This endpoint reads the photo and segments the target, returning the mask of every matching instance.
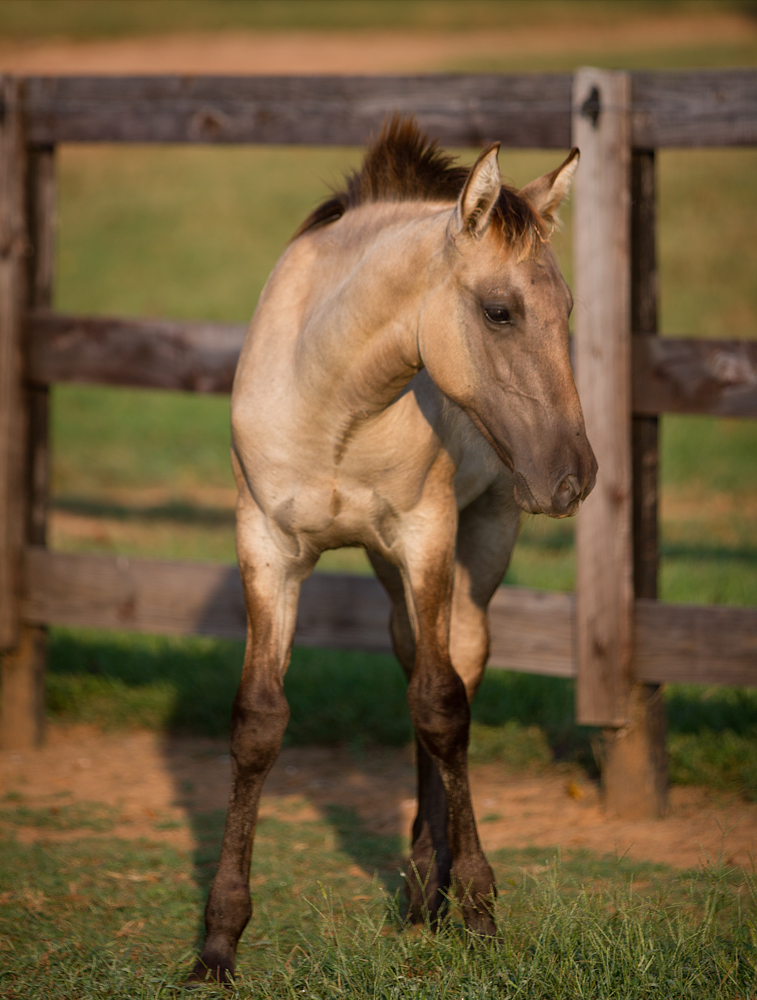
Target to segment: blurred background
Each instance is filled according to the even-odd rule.
[[[18,73],[255,73],[568,72],[581,65],[636,69],[756,66],[757,62],[757,3],[720,0],[100,0],[5,0],[0,5],[0,71]],[[302,218],[362,155],[354,148],[78,146],[59,149],[59,226],[55,309],[81,313],[248,321],[268,272]],[[228,399],[66,385],[53,391],[53,476],[50,544],[59,550],[234,561],[233,485],[228,458]],[[663,150],[658,161],[660,328],[664,336],[757,337],[757,149]],[[661,599],[694,603],[757,604],[757,426],[746,420],[667,416],[662,418]],[[238,644],[52,630],[49,711],[56,718],[223,734],[242,656]],[[297,649],[287,683],[293,711],[289,742],[406,742],[410,734],[399,669],[386,657]],[[675,780],[706,780],[757,793],[757,705],[750,692],[688,687],[668,691],[673,771]],[[572,724],[571,683],[492,671],[475,707],[474,755],[517,754],[524,745],[538,758],[572,757],[592,768],[589,735]],[[505,583],[564,590],[573,588],[573,523],[527,518]],[[503,150],[500,160],[504,178],[519,186],[558,164],[560,153]],[[325,554],[318,569],[366,572],[366,557],[357,549]],[[570,281],[570,209],[555,243]],[[703,732],[713,744],[703,757]],[[476,151],[459,150],[465,163]]]

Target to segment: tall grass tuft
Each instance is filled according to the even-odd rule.
[[[454,918],[437,934],[397,932],[400,919],[396,898],[388,903],[374,900],[356,911],[335,900],[324,887],[311,903],[316,916],[315,931],[275,952],[265,972],[242,972],[238,996],[331,998],[337,996],[376,998],[503,998],[526,997],[547,1000],[585,998],[709,997],[749,997],[757,986],[753,922],[749,914],[754,902],[754,879],[748,878],[743,886],[743,901],[735,897],[727,869],[716,868],[685,885],[675,886],[657,897],[638,892],[633,880],[615,882],[611,889],[584,887],[566,877],[558,860],[540,877],[524,873],[509,885],[497,904],[500,937],[490,942],[475,941]]]

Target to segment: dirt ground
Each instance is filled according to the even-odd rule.
[[[148,731],[102,733],[90,727],[50,725],[45,746],[37,750],[0,754],[0,797],[5,804],[56,810],[73,803],[104,803],[117,810],[116,828],[102,835],[79,829],[55,830],[45,827],[13,827],[20,841],[78,839],[84,835],[151,839],[187,850],[193,848],[191,814],[226,807],[230,770],[227,743],[197,738],[166,738]],[[471,769],[474,805],[485,850],[559,845],[565,852],[583,847],[599,854],[622,855],[688,869],[721,858],[728,864],[751,867],[757,841],[757,804],[698,788],[672,788],[670,813],[664,820],[629,822],[608,816],[601,809],[598,786],[586,779],[557,772],[528,776],[509,775],[496,763]],[[344,749],[285,748],[266,783],[261,814],[294,823],[324,817],[332,804],[354,809],[370,832],[408,836],[415,810],[413,761],[411,750],[372,749],[361,757]]]

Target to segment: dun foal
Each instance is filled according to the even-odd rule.
[[[557,517],[573,515],[592,488],[597,473],[569,363],[568,321],[572,300],[547,237],[579,161],[575,148],[561,166],[518,191],[501,185],[496,144],[484,151],[470,171],[457,166],[407,120],[393,119],[368,151],[361,169],[303,223],[272,273],[261,297],[240,357],[232,394],[232,462],[238,486],[237,547],[248,615],[247,643],[241,683],[234,703],[231,739],[233,777],[221,857],[206,909],[206,942],[189,980],[228,980],[233,974],[237,942],[250,917],[249,869],[260,791],[281,745],[289,714],[282,684],[292,645],[300,586],[326,548],[363,545],[391,600],[393,646],[408,679],[408,701],[417,738],[418,813],[413,826],[409,918],[438,917],[448,890],[458,898],[467,927],[482,935],[493,934],[494,879],[479,842],[468,785],[469,702],[479,686],[488,652],[487,606],[508,565],[522,510]]]

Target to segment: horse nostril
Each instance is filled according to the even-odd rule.
[[[580,485],[576,476],[572,475],[568,475],[562,480],[557,489],[557,493],[561,501],[567,505],[577,498],[580,494]]]

